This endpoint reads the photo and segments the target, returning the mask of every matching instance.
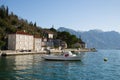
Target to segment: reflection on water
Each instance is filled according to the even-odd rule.
[[[4,80],[8,80],[9,78],[13,80],[14,80],[18,79],[17,80],[21,79],[26,80],[30,79],[30,80],[34,79],[38,80],[43,79],[48,79],[52,78],[51,79],[55,77],[58,78],[64,79],[66,76],[70,75],[70,74],[72,70],[74,71],[75,66],[79,64],[79,65],[83,65],[83,63],[79,61],[78,62],[70,61],[46,61],[42,60],[40,55],[22,55],[20,56],[14,56],[0,57],[0,79]],[[60,75],[57,74],[61,73],[60,74]]]
[[[27,56],[16,56],[15,59],[15,63],[13,63],[17,66],[13,69],[17,70],[28,69],[32,66],[30,65],[33,65],[34,61],[33,63],[34,60],[34,57],[29,55]]]
[[[119,80],[120,76],[120,51],[110,50],[111,51],[105,50],[100,50],[100,51],[93,53],[94,52],[90,52],[80,55],[84,55],[84,56],[81,61],[46,61],[42,60],[40,55],[28,55],[14,56],[0,57],[0,80]],[[105,63],[103,59],[106,57],[108,58],[108,61],[106,62]]]
[[[73,72],[77,70],[75,69],[78,69],[76,66],[80,65],[79,66],[83,65],[83,63],[79,61],[76,62],[72,61],[63,61],[65,62],[61,61],[45,61],[44,63],[44,60],[41,64],[43,63],[43,66],[40,67],[41,71],[42,72],[40,76],[43,78],[41,79],[51,79],[49,78],[54,79],[55,78],[59,80],[60,79],[61,80],[65,80],[63,79],[68,80],[71,78],[71,80],[72,80],[72,77],[70,76],[73,76]],[[76,79],[78,78],[77,76]]]
[[[13,67],[15,66],[14,63],[14,59],[13,58],[5,57],[0,57],[0,80],[6,80],[13,79],[14,80],[15,79],[13,75],[13,71],[14,71]]]
[[[33,65],[37,63],[36,62],[40,61],[38,60],[37,61],[33,58],[40,57],[40,56],[41,55],[36,56],[32,55],[22,55],[20,56],[14,56],[0,57],[0,80],[9,80],[10,77],[11,80],[15,80],[19,78],[20,79],[25,77],[22,77],[22,75],[27,73],[28,75],[28,72],[27,71],[31,69],[33,68],[31,67],[35,66]],[[39,59],[42,60],[40,58]]]

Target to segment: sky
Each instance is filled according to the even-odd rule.
[[[21,18],[25,19],[29,21],[36,22],[38,26],[42,27],[43,28],[51,28],[53,24],[54,26],[54,28],[58,29],[59,27],[63,27],[72,29],[78,31],[86,31],[95,29],[99,29],[105,31],[115,31],[120,32],[120,0],[0,0],[0,5],[3,5],[8,6],[10,12],[11,11],[17,15]]]

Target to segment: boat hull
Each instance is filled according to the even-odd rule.
[[[82,59],[78,56],[71,56],[67,57],[61,56],[53,56],[48,55],[41,57],[46,60],[55,60],[59,61],[57,60],[62,61],[80,61]]]

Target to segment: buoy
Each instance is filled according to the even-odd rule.
[[[104,61],[107,61],[109,59],[105,58],[104,57]]]

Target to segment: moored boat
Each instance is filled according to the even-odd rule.
[[[43,59],[48,60],[56,60],[67,61],[68,59],[68,61],[81,60],[81,56],[75,55],[77,54],[73,54],[70,50],[69,52],[63,52],[63,54],[61,55],[46,55],[42,56]]]

